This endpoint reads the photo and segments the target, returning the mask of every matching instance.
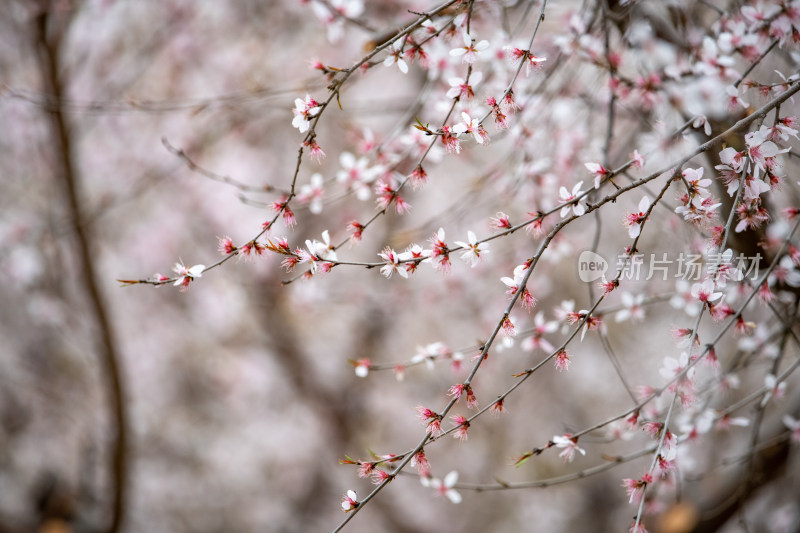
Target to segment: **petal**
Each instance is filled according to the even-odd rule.
[[[462,499],[461,495],[457,491],[450,489],[452,490],[449,490],[445,493],[447,497],[453,504],[457,504],[461,503]]]
[[[445,477],[443,481],[444,482],[444,486],[448,488],[452,488],[456,483],[458,479],[458,471],[450,471]]]
[[[200,264],[193,266],[189,268],[188,273],[193,277],[202,277],[202,274],[206,267],[207,266]]]

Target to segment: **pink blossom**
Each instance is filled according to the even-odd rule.
[[[309,183],[301,186],[298,195],[298,200],[303,203],[308,204],[310,212],[313,214],[321,214],[323,207],[323,198],[324,194],[323,183],[323,178],[321,174],[316,173],[311,176]]]
[[[473,44],[474,38],[468,33],[464,31],[463,36],[464,46],[450,50],[450,55],[455,57],[462,56],[462,63],[472,64],[477,60],[478,56],[483,54],[489,47],[489,42],[486,40],[482,40],[476,44]]]
[[[322,108],[319,103],[308,95],[303,99],[297,98],[295,101],[294,118],[292,122],[293,127],[298,128],[301,133],[304,133],[308,131],[310,127],[310,120],[320,112]]]
[[[303,142],[303,146],[309,148],[309,155],[311,159],[319,163],[326,157],[326,155],[319,145],[313,140],[307,140]]]
[[[405,75],[408,71],[408,65],[402,57],[403,39],[398,39],[393,42],[389,55],[385,59],[383,63],[385,66],[390,67],[394,64],[396,64],[399,70]]]
[[[650,198],[648,196],[644,196],[641,200],[638,206],[638,211],[627,215],[624,220],[624,224],[628,227],[628,233],[631,238],[635,238],[639,236],[642,224],[644,223],[647,218],[647,212],[650,206],[651,202]]]
[[[431,410],[422,406],[417,407],[418,416],[426,425],[426,432],[430,434],[433,437],[439,437],[443,432],[441,425],[442,416]]]
[[[362,238],[362,234],[365,227],[356,220],[351,220],[347,225],[347,230],[352,233],[351,237],[352,241],[356,242],[360,242]]]
[[[594,185],[596,189],[601,185],[602,180],[611,175],[611,171],[604,168],[600,163],[584,163],[585,168],[594,174],[595,174]]]
[[[570,193],[564,186],[560,187],[559,192],[560,197],[559,199],[562,204],[566,204],[561,208],[560,215],[562,218],[566,217],[571,209],[576,217],[585,214],[586,210],[583,200],[576,200],[582,193],[581,189],[583,182],[579,181],[573,188]]]
[[[466,418],[460,415],[455,415],[451,417],[453,421],[457,428],[454,433],[453,437],[463,441],[467,440],[468,436],[468,430],[470,425]]]
[[[577,445],[578,440],[569,434],[565,434],[561,436],[554,436],[551,440],[556,447],[564,449],[558,456],[562,458],[567,462],[572,462],[574,459],[576,451],[582,455],[586,455],[586,451]]]
[[[452,471],[446,475],[443,481],[436,478],[431,478],[423,476],[421,479],[423,486],[432,488],[436,491],[438,495],[444,496],[452,502],[452,503],[457,504],[463,501],[461,495],[453,488],[457,482],[458,474],[456,471]]]
[[[472,72],[468,83],[464,78],[453,77],[449,79],[448,82],[451,87],[445,95],[449,98],[458,98],[464,101],[468,101],[474,99],[474,94],[473,85],[479,84],[483,76],[481,72]]]
[[[634,150],[634,152],[629,156],[632,162],[632,168],[641,169],[645,164],[645,157],[638,152],[638,150]]]
[[[447,126],[442,126],[441,131],[442,131],[441,140],[447,152],[452,153],[459,154],[461,150],[460,142],[457,137],[461,132],[456,131],[455,127],[451,128]]]
[[[556,369],[560,372],[564,371],[568,371],[569,369],[570,360],[566,351],[561,349],[556,355],[554,360]]]
[[[413,189],[417,189],[426,183],[427,179],[427,174],[421,165],[418,165],[409,177]]]
[[[623,292],[621,297],[624,308],[616,313],[615,318],[616,322],[622,322],[631,319],[642,321],[645,316],[644,308],[642,306],[644,300],[644,294],[633,295],[627,292]]]
[[[496,101],[494,97],[488,97],[486,100],[486,104],[490,106],[491,110],[494,120],[496,129],[499,130],[508,129],[508,124],[506,115],[501,108],[501,107]]]
[[[173,285],[176,286],[181,286],[181,290],[187,290],[191,281],[202,276],[203,271],[206,269],[206,265],[198,264],[188,268],[179,262],[174,264],[173,270],[178,276]]]
[[[423,478],[426,478],[430,476],[430,466],[429,462],[426,457],[424,450],[421,450],[415,454],[410,463],[412,467],[416,467],[419,475]]]
[[[371,363],[370,359],[366,358],[362,358],[355,362],[355,376],[362,378],[366,378],[369,372]]]
[[[703,303],[710,303],[715,301],[722,297],[723,292],[715,292],[715,283],[711,280],[705,280],[704,282],[692,284],[691,295],[699,301]]]
[[[783,424],[791,431],[791,440],[797,444],[800,444],[800,420],[796,419],[789,415],[785,415],[782,419]]]
[[[380,270],[383,275],[387,278],[390,278],[393,272],[397,272],[401,277],[408,278],[410,273],[400,264],[400,257],[394,250],[387,246],[382,252],[378,254],[386,263]]]
[[[503,318],[501,328],[501,332],[504,336],[511,337],[515,336],[516,332],[515,325],[513,321],[510,317],[507,316]]]
[[[480,144],[484,144],[488,142],[488,134],[477,118],[472,118],[466,112],[462,112],[461,114],[463,122],[455,125],[451,131],[459,135],[466,133],[472,134],[476,142]]]
[[[341,504],[343,511],[347,512],[351,511],[356,508],[359,504],[356,492],[352,490],[348,490]]]
[[[445,232],[443,228],[439,228],[436,234],[431,239],[433,247],[430,256],[434,263],[435,268],[444,272],[449,272],[450,268],[449,249],[444,241],[445,237]]]
[[[237,251],[237,247],[233,243],[230,237],[219,238],[219,244],[218,249],[222,255],[230,255]]]
[[[490,226],[496,229],[501,230],[508,229],[512,227],[508,216],[503,212],[497,212],[495,216],[490,219]]]
[[[484,243],[478,243],[475,233],[469,230],[467,234],[469,242],[455,241],[455,244],[465,249],[461,255],[461,259],[468,263],[473,268],[480,262],[481,254],[489,254],[488,244]]]
[[[640,479],[636,480],[628,478],[623,479],[622,485],[626,490],[627,494],[629,497],[629,503],[634,503],[639,504],[648,484],[652,483],[653,479],[649,473],[645,473]]]

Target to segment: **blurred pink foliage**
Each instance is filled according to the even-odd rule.
[[[525,531],[679,531],[793,530],[799,519],[797,465],[800,272],[798,126],[800,1],[714,2],[455,0],[445,2],[334,0],[220,2],[77,0],[8,0],[0,8],[1,117],[0,243],[0,341],[0,533],[36,531],[394,531]]]

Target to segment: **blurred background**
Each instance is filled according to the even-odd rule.
[[[422,266],[411,281],[382,277],[378,270],[344,266],[306,281],[282,270],[275,254],[231,260],[194,281],[185,293],[170,285],[122,287],[118,281],[170,274],[174,263],[210,265],[219,259],[218,237],[245,244],[275,215],[270,205],[280,197],[258,188],[290,186],[302,136],[290,125],[295,97],[326,98],[326,78],[310,66],[314,60],[345,69],[429,5],[413,1],[333,2],[61,0],[0,2],[0,445],[0,532],[331,532],[344,517],[340,502],[347,489],[366,497],[373,485],[339,460],[412,450],[424,433],[414,407],[442,408],[450,386],[463,380],[509,301],[500,279],[537,251],[542,238],[524,230],[489,244],[490,253],[473,269],[455,257],[449,276]],[[572,13],[592,14],[576,2],[550,6],[539,38],[548,69],[520,78],[522,102],[531,112],[518,128],[429,169],[429,185],[405,196],[414,209],[405,217],[391,213],[366,230],[363,243],[341,247],[338,259],[373,262],[385,244],[402,250],[413,241],[424,246],[440,226],[450,242],[490,234],[489,218],[504,210],[515,222],[557,204],[558,186],[592,181],[582,162],[623,163],[634,146],[659,147],[647,160],[651,171],[700,142],[692,133],[674,143],[663,142],[666,132],[692,113],[706,113],[718,134],[740,117],[712,97],[724,84],[700,79],[672,89],[684,102],[627,100],[619,113],[613,158],[603,151],[607,81],[586,57],[561,68]],[[646,319],[614,321],[624,301],[615,293],[605,302],[606,331],[570,345],[570,373],[558,373],[549,365],[506,400],[504,415],[480,417],[464,442],[448,438],[426,448],[435,478],[457,470],[463,484],[542,480],[574,473],[645,448],[648,436],[611,426],[580,439],[588,453],[567,464],[552,450],[515,468],[515,459],[557,435],[589,427],[631,407],[637,385],[662,386],[658,371],[665,357],[679,357],[669,328],[691,326],[688,314],[668,303],[676,288],[673,278],[665,282],[630,282],[624,290],[647,295]],[[738,531],[744,515],[753,531],[797,532],[800,517],[797,457],[780,418],[798,412],[798,396],[790,385],[780,403],[765,410],[755,471],[740,458],[751,448],[751,429],[734,426],[687,445],[680,480],[659,486],[646,524],[654,531]],[[354,532],[497,531],[627,531],[635,512],[620,483],[641,476],[652,457],[644,456],[599,475],[538,489],[479,492],[458,488],[464,499],[458,506],[421,485],[413,468],[393,482],[345,528]],[[302,162],[298,188],[319,172],[327,182],[322,214],[297,201],[295,229],[277,225],[268,235],[288,238],[293,249],[329,230],[335,244],[346,239],[349,220],[365,221],[376,209],[335,183],[343,151],[380,162],[369,142],[409,142],[413,116],[435,125],[447,112],[438,105],[451,75],[465,75],[456,61],[434,77],[414,64],[407,75],[381,65],[354,77],[316,129],[326,160]],[[612,266],[629,241],[620,221],[642,197],[633,192],[602,213],[573,223],[552,244],[530,287],[539,301],[533,313],[511,313],[520,331],[531,330],[537,311],[550,322],[565,299],[584,309],[598,296],[577,278],[577,255],[595,244]],[[702,40],[686,22],[714,20],[715,12],[683,1],[631,14],[623,6],[608,3],[639,62],[640,74],[678,60],[674,32],[696,46]],[[762,386],[779,345],[786,366],[798,357],[798,340],[766,309],[758,339],[746,346],[730,335],[716,348],[740,386],[706,401],[711,408],[732,404]],[[491,41],[495,61],[483,66],[486,82],[503,88],[514,68],[499,56],[501,42],[528,42],[540,6],[539,2],[475,2],[475,33]],[[499,340],[473,386],[484,407],[546,354],[523,343]],[[641,238],[640,250],[676,255],[697,246],[698,233],[665,208]],[[339,39],[320,18],[328,5],[350,10],[370,27],[342,23]],[[797,158],[786,158],[787,180],[775,205],[798,205]],[[797,63],[788,49],[757,72],[797,72]],[[365,358],[379,366],[361,380],[349,362]],[[556,345],[563,339],[562,321],[544,336]],[[699,369],[711,390],[721,382],[709,369]],[[390,368],[413,360],[401,382]],[[776,239],[786,235],[788,222],[774,220]],[[787,296],[785,317],[795,321],[796,307]],[[718,327],[710,321],[700,333],[709,339]],[[753,480],[744,494],[736,491],[749,475]],[[711,176],[712,158],[697,161]],[[674,209],[677,186],[664,202]],[[418,362],[434,353],[432,368]],[[754,417],[752,403],[739,415]]]

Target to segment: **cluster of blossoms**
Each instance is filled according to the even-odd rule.
[[[449,258],[451,250],[446,244],[444,229],[440,228],[431,239],[432,249],[425,249],[417,244],[412,244],[403,252],[399,253],[387,246],[378,256],[386,263],[379,269],[383,275],[388,278],[395,272],[407,279],[410,273],[415,272],[418,266],[423,263],[432,263],[437,270],[448,272],[451,265]],[[474,232],[468,230],[468,242],[455,241],[455,245],[463,249],[460,257],[473,268],[478,264],[482,256],[489,253],[488,244],[479,242]]]
[[[716,210],[721,204],[713,199],[708,189],[712,182],[710,178],[703,178],[704,167],[694,169],[689,168],[682,171],[681,175],[687,191],[677,199],[682,204],[676,208],[675,212],[687,221],[700,226],[712,226],[716,216]]]
[[[763,205],[762,195],[780,186],[783,176],[782,168],[777,156],[782,153],[789,152],[788,148],[780,150],[773,140],[788,140],[790,136],[797,138],[798,132],[793,126],[797,124],[795,117],[784,117],[771,128],[763,126],[757,131],[748,133],[745,137],[746,150],[740,152],[731,147],[725,148],[720,154],[721,164],[715,168],[720,171],[720,177],[727,186],[728,195],[734,197],[742,186],[741,200],[736,208],[739,221],[735,228],[736,233],[757,228],[769,220],[769,213]]]
[[[401,194],[414,194],[429,183],[428,168],[445,157],[465,159],[470,150],[490,143],[484,120],[492,116],[497,132],[490,147],[509,141],[523,157],[509,157],[512,172],[488,173],[504,197],[518,196],[532,220],[525,222],[538,239],[547,231],[543,221],[557,211],[561,219],[533,260],[528,258],[527,243],[503,258],[515,266],[512,275],[499,278],[512,302],[495,325],[500,334],[497,350],[513,347],[516,337],[523,351],[541,350],[560,375],[566,376],[577,351],[567,347],[577,330],[558,349],[545,337],[580,327],[580,341],[592,330],[607,344],[615,326],[603,323],[604,311],[585,304],[578,312],[574,300],[563,301],[551,322],[543,310],[535,315],[530,331],[511,310],[517,303],[529,312],[538,303],[528,286],[543,254],[554,250],[554,265],[575,251],[555,233],[588,211],[597,212],[626,192],[613,180],[629,178],[641,192],[648,181],[626,173],[641,169],[646,161],[637,148],[622,170],[612,170],[586,156],[597,148],[579,133],[560,127],[581,104],[579,97],[552,104],[552,117],[542,130],[552,125],[554,142],[514,115],[532,119],[548,111],[536,91],[514,91],[514,81],[524,65],[526,75],[543,68],[546,58],[502,41],[478,39],[462,9],[455,17],[430,17],[381,45],[382,60],[363,62],[363,70],[382,64],[408,74],[418,64],[437,93],[421,106],[420,114],[446,108],[440,127],[418,124],[381,141],[364,132],[361,149],[339,154],[337,171],[328,180],[318,171],[294,193],[284,196],[272,206],[289,228],[297,222],[289,204],[295,199],[315,215],[322,214],[328,185],[363,201],[374,200],[378,214],[347,223],[352,243],[361,243],[364,232],[379,216],[409,213],[410,205]],[[768,50],[769,38],[787,45],[796,38],[799,8],[794,1],[768,6],[744,6],[737,17],[724,17],[715,28],[716,35],[699,36],[685,57],[672,50],[666,65],[612,49],[576,15],[569,20],[570,35],[561,35],[552,43],[563,52],[609,74],[604,101],[612,112],[616,102],[652,117],[661,104],[681,105],[674,88],[684,78],[709,80],[698,92],[727,96],[736,106],[750,106],[740,96],[736,57],[756,59]],[[658,373],[667,381],[662,391],[644,387],[644,398],[634,413],[606,426],[613,439],[632,439],[639,428],[658,443],[651,468],[636,479],[626,477],[622,483],[632,504],[641,502],[649,486],[676,474],[678,441],[696,438],[716,428],[744,427],[750,420],[698,407],[700,395],[736,384],[736,374],[723,375],[713,344],[703,350],[696,327],[674,327],[678,357],[666,356]],[[699,321],[707,310],[715,321],[729,320],[752,341],[756,327],[727,304],[752,290],[729,265],[733,251],[727,248],[728,228],[718,224],[722,204],[710,193],[715,181],[702,166],[671,170],[661,196],[637,192],[638,207],[622,219],[629,237],[637,240],[672,181],[681,189],[674,212],[708,249],[725,250],[715,271],[698,283],[678,282],[674,296],[660,297]],[[744,135],[744,150],[727,147],[719,152],[718,176],[735,202],[736,234],[760,228],[772,220],[764,195],[777,189],[786,177],[778,156],[791,150],[783,145],[798,139],[797,119],[776,116],[774,123]],[[390,279],[395,274],[407,280],[424,262],[440,272],[449,273],[454,251],[469,266],[483,271],[490,239],[511,236],[516,230],[505,212],[498,212],[490,224],[498,233],[484,240],[468,229],[465,240],[447,242],[444,227],[434,233],[426,245],[411,244],[406,249],[385,246],[376,254],[382,262],[364,264]],[[224,254],[259,255],[266,249],[283,255],[287,271],[301,264],[309,268],[305,275],[329,271],[340,261],[327,229],[319,240],[305,240],[305,248],[291,249],[285,239],[265,246],[255,240],[238,248],[228,239],[220,245]],[[419,406],[417,412],[429,440],[448,434],[463,442],[480,412],[472,418]],[[774,304],[772,285],[800,286],[800,252],[793,248],[758,289],[761,302]],[[308,96],[296,99],[292,125],[307,136],[304,142],[313,155],[322,153],[311,129],[327,106]],[[361,1],[312,2],[333,41],[345,21],[363,13]],[[401,381],[409,365],[425,364],[434,370],[436,361],[447,359],[460,371],[464,355],[436,342],[420,348],[410,362],[387,365]],[[433,477],[423,449],[409,461],[417,468],[423,485],[457,504],[462,496],[455,490],[458,474],[452,471],[442,480]],[[621,306],[605,313],[619,323],[646,320],[645,307],[654,302],[627,288],[621,292]],[[686,139],[654,128],[660,139],[646,150],[647,138],[637,139],[649,160],[675,162],[673,149]],[[556,448],[567,463],[586,453],[572,433],[554,436],[543,449]],[[715,110],[688,113],[691,135],[714,136]],[[463,398],[468,409],[479,407],[470,379],[449,388],[452,405]],[[764,379],[761,407],[780,397],[786,385],[772,372]],[[390,476],[373,462],[360,463],[359,475],[382,485]],[[186,288],[206,267],[177,265],[178,284]],[[383,367],[364,357],[352,362],[356,376],[364,378]],[[707,387],[699,386],[697,363],[702,356],[714,373]],[[658,397],[670,392],[682,414],[677,424]],[[348,491],[341,505],[345,512],[360,507],[355,491]],[[584,190],[574,168],[591,173],[593,189]],[[603,279],[601,299],[611,295],[621,282]],[[481,341],[475,371],[487,357],[491,342]],[[783,421],[796,439],[800,424],[792,418]],[[493,412],[503,412],[505,392],[491,406]],[[634,41],[649,29],[635,28],[628,37]],[[320,69],[333,79],[338,72],[321,65]],[[509,58],[511,65],[491,63],[499,57]],[[518,204],[505,209],[516,217]],[[539,143],[552,152],[542,157]],[[791,239],[786,230],[776,241]],[[548,299],[536,284],[537,297]],[[613,160],[609,148],[602,161]],[[514,375],[527,378],[533,369]],[[766,333],[758,342],[770,344]],[[501,254],[493,245],[493,260]],[[392,68],[384,75],[399,76]]]

